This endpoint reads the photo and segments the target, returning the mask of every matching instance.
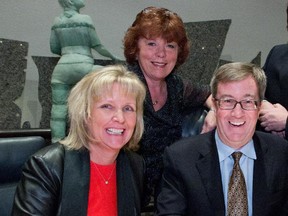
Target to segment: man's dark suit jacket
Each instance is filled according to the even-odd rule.
[[[181,140],[166,148],[164,155],[164,171],[162,181],[162,188],[157,203],[157,215],[174,215],[205,216],[225,216],[225,208],[219,160],[215,139],[215,130],[208,133],[193,137]],[[257,159],[254,163],[253,192],[253,216],[288,215],[288,142],[282,138],[274,135],[261,132],[255,132],[253,138]]]
[[[265,96],[267,100],[274,104],[275,103],[279,103],[283,106],[288,110],[288,44],[278,45],[273,47],[269,53],[266,60],[265,64],[263,68],[267,77],[267,86]],[[287,141],[288,139],[288,119],[286,122],[286,129],[285,131]]]
[[[90,171],[90,158],[88,150],[70,150],[60,144],[53,144],[41,150],[31,157],[25,165],[23,171],[23,176],[17,188],[14,203],[12,215],[33,215],[54,216],[58,215],[67,216],[86,216],[87,212],[89,191]],[[128,151],[121,150],[117,158],[117,190],[118,212],[118,216],[136,216],[140,215],[141,207],[141,199],[143,192],[143,179],[144,165],[143,160],[140,156]]]

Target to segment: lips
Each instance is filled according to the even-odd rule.
[[[108,127],[107,132],[108,134],[115,135],[122,135],[124,131],[124,129],[109,128]]]
[[[160,67],[164,67],[167,63],[153,62],[151,63],[154,65]]]
[[[239,127],[245,124],[244,120],[243,122],[235,122],[229,121],[229,124],[233,126]]]

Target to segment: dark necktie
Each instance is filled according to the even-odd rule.
[[[244,176],[241,170],[239,163],[240,157],[241,159],[242,153],[240,152],[233,152],[232,156],[234,160],[234,164],[231,177],[230,179],[228,191],[228,198],[227,215],[230,216],[247,216],[248,214],[248,208],[247,193],[245,181]]]

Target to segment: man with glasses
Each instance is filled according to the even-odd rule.
[[[211,82],[211,88],[214,104],[214,110],[217,122],[217,126],[214,131],[181,140],[166,149],[164,155],[164,170],[161,191],[157,203],[157,215],[191,215],[195,216],[226,215],[235,215],[239,216],[246,215],[252,216],[288,215],[288,142],[280,137],[271,134],[255,131],[257,121],[266,86],[266,78],[262,69],[252,64],[244,63],[230,63],[220,67],[213,75]]]

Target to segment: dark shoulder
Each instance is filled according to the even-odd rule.
[[[276,54],[278,55],[279,54],[284,54],[288,53],[288,44],[279,44],[281,45],[276,45],[270,50],[270,54],[274,54],[272,55]]]
[[[254,138],[256,137],[257,138],[264,143],[275,143],[275,145],[285,146],[288,145],[288,141],[283,138],[282,138],[279,136],[273,134],[260,131],[255,131]]]
[[[283,170],[287,168],[288,164],[288,142],[284,139],[276,135],[275,135],[268,133],[260,132],[256,132],[253,138],[257,157],[262,158],[262,156],[266,164],[273,164],[273,169],[283,169],[281,170],[283,171],[278,171],[283,173],[287,171],[288,170]]]
[[[56,144],[52,144],[39,150],[39,151],[32,155],[29,161],[27,162],[30,163],[32,165],[36,165],[40,167],[42,167],[42,166],[48,169],[54,168],[62,169],[64,161],[65,153],[65,146],[61,144],[57,143]]]
[[[202,154],[205,154],[211,151],[211,146],[215,143],[215,139],[214,136],[215,132],[214,130],[207,133],[197,135],[186,138],[183,138],[177,141],[168,147],[166,148],[170,150],[169,151],[181,154],[191,152],[195,153],[198,152]]]
[[[41,149],[34,154],[33,157],[38,157],[47,158],[47,159],[63,157],[64,153],[64,145],[57,143],[53,144],[52,144]]]
[[[280,45],[276,45],[272,48],[275,49],[279,50],[277,49],[283,49],[288,50],[288,44],[278,44]]]
[[[288,141],[276,135],[270,134],[272,133],[267,133],[259,131],[256,131],[253,137],[253,139],[254,141],[259,143],[262,147],[272,150],[272,151],[276,151],[280,153],[284,151],[287,152],[288,152]]]

